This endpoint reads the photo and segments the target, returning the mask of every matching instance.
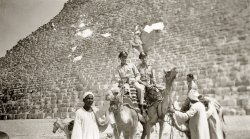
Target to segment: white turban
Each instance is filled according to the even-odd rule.
[[[93,96],[95,95],[91,92],[85,92],[83,96],[83,98],[84,100],[86,96],[87,97],[89,95],[93,95]]]
[[[198,98],[200,94],[199,94],[197,90],[195,90],[191,89],[188,94],[188,98],[192,100],[199,101],[199,99]]]

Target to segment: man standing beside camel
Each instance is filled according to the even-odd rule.
[[[191,89],[192,90],[198,90],[198,88],[195,82],[194,83],[194,78],[193,74],[188,74],[186,79],[187,81],[188,87],[187,96]],[[188,110],[189,108],[189,106],[190,102],[188,98],[187,98],[181,108],[181,111],[184,112]]]
[[[93,102],[94,94],[91,92],[86,92],[83,97],[84,106],[76,111],[76,113],[74,125],[72,133],[71,139],[100,139],[99,131],[103,131],[108,127],[109,123],[108,110],[106,113],[106,120],[104,121],[100,121],[102,120],[97,113],[98,111],[98,109],[96,107],[92,106]]]
[[[223,126],[224,123],[222,118],[223,118],[219,111],[220,111],[220,107],[221,107],[219,103],[212,99],[207,97],[201,96],[199,96],[199,100],[204,104],[207,110],[207,112],[206,110],[208,122],[210,134],[210,139],[225,139],[226,137],[225,130]]]
[[[197,90],[190,90],[188,94],[188,99],[190,100],[191,106],[188,111],[187,111],[184,113],[179,111],[175,111],[172,107],[170,110],[170,112],[174,113],[174,114],[176,117],[177,123],[181,125],[182,124],[189,120],[188,124],[191,135],[191,139],[210,139],[210,135],[209,130],[207,118],[205,107],[199,100],[199,98],[198,100],[199,94]]]
[[[145,98],[148,104],[152,103],[156,100],[158,101],[163,99],[162,96],[161,92],[159,91],[155,94],[151,94],[149,95],[147,91],[148,87],[150,88],[151,87],[156,86],[156,82],[155,71],[152,67],[152,65],[148,63],[148,54],[145,52],[141,52],[139,56],[139,58],[141,61],[141,62],[137,67],[140,73],[141,77],[139,81],[137,81],[145,86],[146,86],[145,91]]]

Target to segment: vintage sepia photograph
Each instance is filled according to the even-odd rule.
[[[0,0],[0,139],[250,139],[250,0]]]

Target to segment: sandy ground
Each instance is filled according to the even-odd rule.
[[[8,133],[11,139],[66,139],[66,137],[63,132],[52,133],[54,119],[31,119],[27,120],[1,120],[0,123],[0,130],[5,132]],[[250,116],[227,116],[225,117],[226,123],[227,135],[227,139],[250,139]],[[164,132],[164,138],[169,138],[171,129],[166,123],[166,126]],[[102,139],[108,138],[107,137],[107,133],[112,133],[112,131],[110,127],[106,130],[106,131],[101,134]],[[185,137],[181,137],[180,133],[174,129],[174,139],[185,139]],[[152,139],[154,139],[158,137],[156,132],[157,130],[152,134]],[[140,131],[141,127],[139,125],[139,131],[136,138],[140,138]]]

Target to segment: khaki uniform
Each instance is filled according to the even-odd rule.
[[[141,77],[139,72],[136,66],[132,63],[128,63],[124,65],[119,65],[117,68],[117,70],[121,79],[121,80],[125,80],[125,83],[132,84],[133,84],[138,92],[138,95],[140,100],[140,104],[143,104],[144,98],[144,94],[145,86],[141,84],[138,83],[138,79],[139,81]]]
[[[141,64],[137,66],[138,69],[141,75],[141,76],[140,80],[144,83],[148,85],[153,84],[155,84],[156,83],[155,72],[152,67],[153,66],[145,64]]]

